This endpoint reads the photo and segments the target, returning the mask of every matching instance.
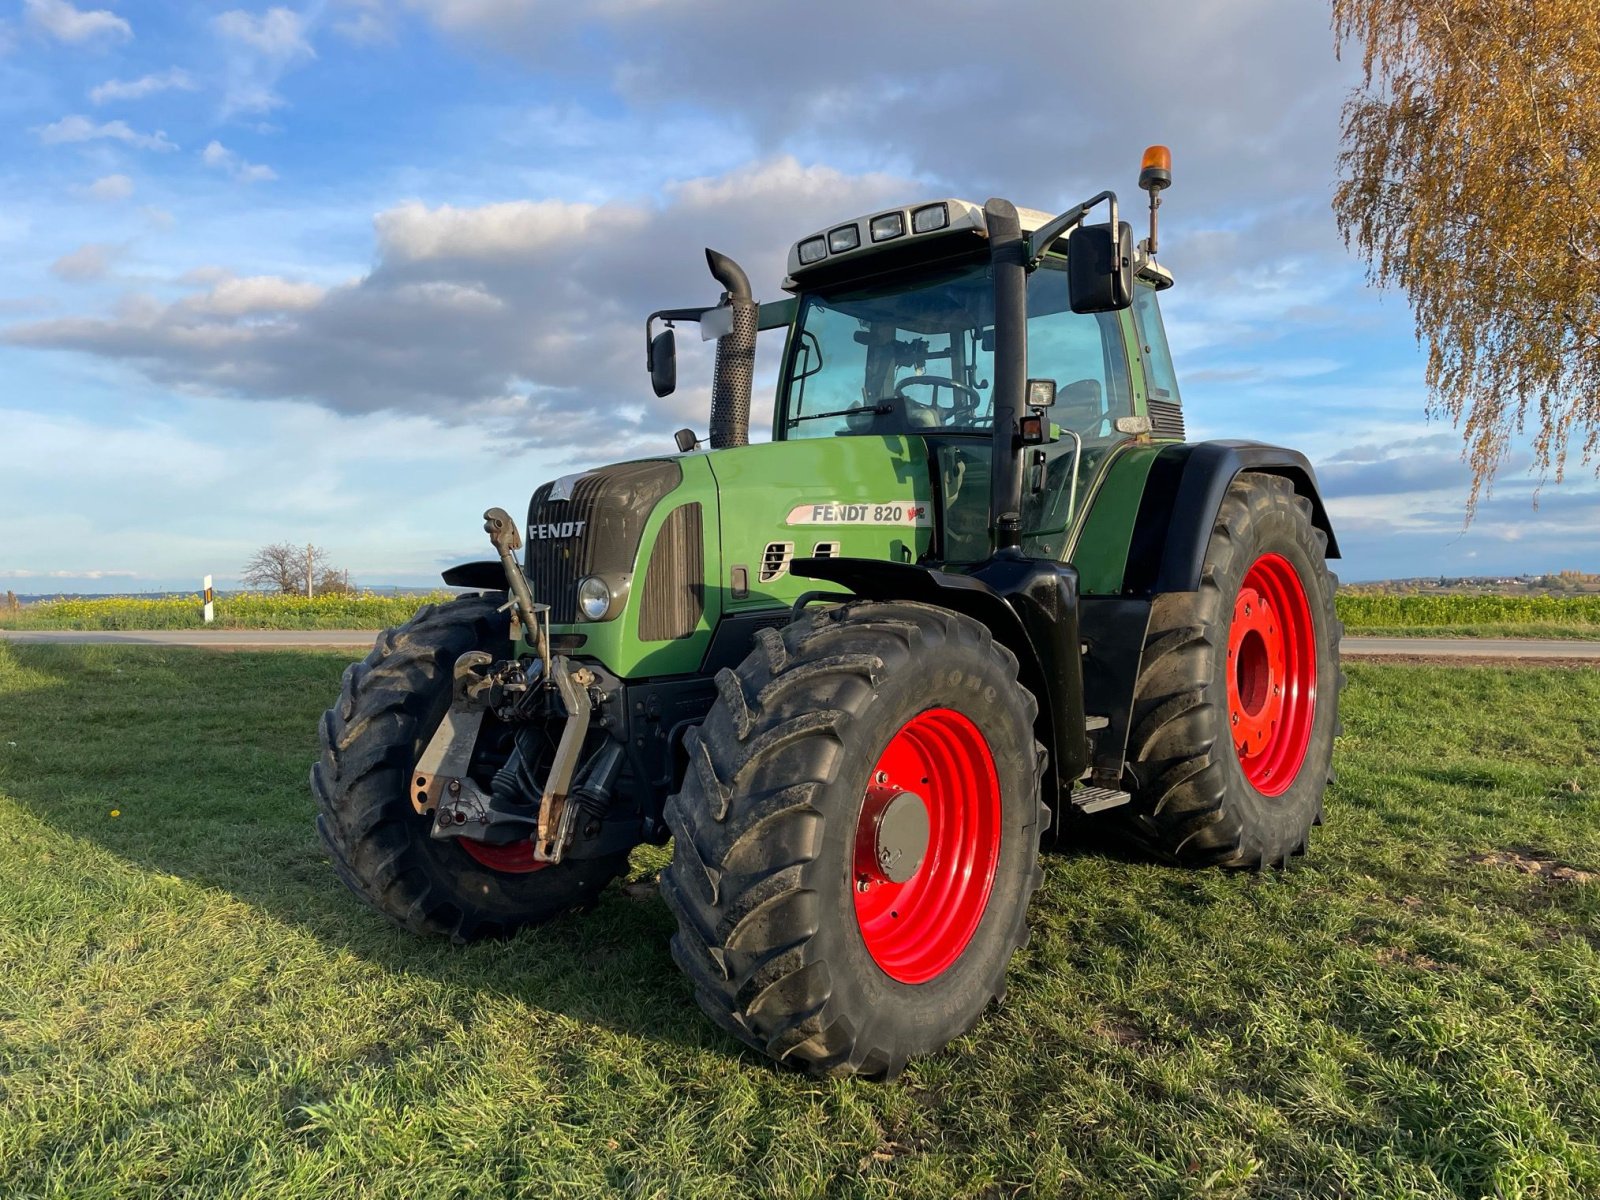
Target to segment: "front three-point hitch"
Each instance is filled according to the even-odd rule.
[[[537,656],[496,662],[490,654],[473,650],[460,656],[454,665],[450,707],[419,759],[412,777],[411,800],[418,813],[435,813],[431,836],[438,839],[466,838],[497,846],[530,839],[535,861],[558,864],[574,842],[579,806],[568,801],[590,726],[592,706],[589,689],[596,681],[593,671],[551,654],[546,626],[548,606],[534,603],[527,578],[514,557],[522,542],[514,520],[501,508],[485,513],[485,527],[506,571],[514,635],[520,627]],[[512,732],[512,750],[486,791],[469,772],[486,719],[491,715]],[[584,809],[604,811],[621,764],[620,748],[609,743],[594,754],[583,775]],[[562,723],[553,753],[547,753],[547,731],[556,719]]]

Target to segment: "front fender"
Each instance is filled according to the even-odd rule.
[[[918,601],[964,614],[982,623],[1018,659],[1020,680],[1040,702],[1036,735],[1049,752],[1041,792],[1056,818],[1073,784],[1089,764],[1078,631],[1078,580],[1075,568],[1061,563],[1027,559],[1014,551],[997,554],[967,573],[955,574],[916,564],[849,558],[799,558],[790,564],[793,575],[839,583],[865,599]]]
[[[505,590],[508,583],[504,567],[498,560],[481,560],[456,565],[442,572],[442,580],[449,586],[495,591]]]

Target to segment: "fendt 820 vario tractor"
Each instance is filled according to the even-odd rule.
[[[836,223],[792,245],[783,300],[758,304],[739,265],[708,250],[720,304],[654,313],[646,323],[647,365],[658,397],[676,386],[674,323],[697,322],[717,341],[708,440],[679,432],[676,452],[570,474],[534,490],[522,535],[504,510],[485,514],[496,557],[445,571],[448,584],[483,590],[422,611],[346,672],[312,775],[322,837],[343,880],[371,905],[411,930],[465,940],[504,934],[592,902],[641,843],[674,843],[660,891],[679,923],[671,950],[705,1012],[738,1040],[815,1072],[887,1076],[967,1030],[1003,988],[1048,848],[1106,821],[1151,855],[1184,866],[1273,867],[1304,851],[1328,782],[1341,678],[1329,559],[1338,553],[1310,465],[1300,453],[1244,440],[1189,443],[1156,297],[1173,279],[1156,261],[1156,207],[1171,178],[1168,152],[1152,147],[1139,178],[1150,199],[1150,236],[1137,244],[1108,191],[1053,217],[1004,202],[929,201]],[[770,443],[747,444],[757,332],[783,332]]]

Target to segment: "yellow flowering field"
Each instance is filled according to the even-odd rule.
[[[242,629],[375,629],[403,623],[423,604],[451,599],[454,593],[442,591],[401,595],[364,592],[325,595],[312,598],[261,593],[246,593],[216,598],[214,627]],[[64,599],[36,602],[14,609],[0,608],[0,627],[19,629],[129,630],[199,628],[203,626],[200,596],[193,594],[153,598]]]

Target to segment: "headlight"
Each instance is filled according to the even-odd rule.
[[[605,580],[597,576],[589,576],[580,581],[577,592],[579,612],[588,620],[597,622],[606,618],[612,606],[613,600],[611,589]]]
[[[799,243],[798,255],[801,263],[807,265],[813,264],[822,260],[827,255],[826,240],[822,237],[816,237]]]
[[[834,229],[828,234],[828,248],[833,253],[840,253],[855,249],[860,245],[860,234],[858,225],[852,224]]]
[[[925,233],[946,227],[949,222],[949,214],[947,204],[940,203],[915,210],[912,215],[913,230],[917,233]]]
[[[904,215],[900,212],[893,212],[873,218],[870,223],[871,238],[875,242],[886,241],[903,235],[905,231]]]

